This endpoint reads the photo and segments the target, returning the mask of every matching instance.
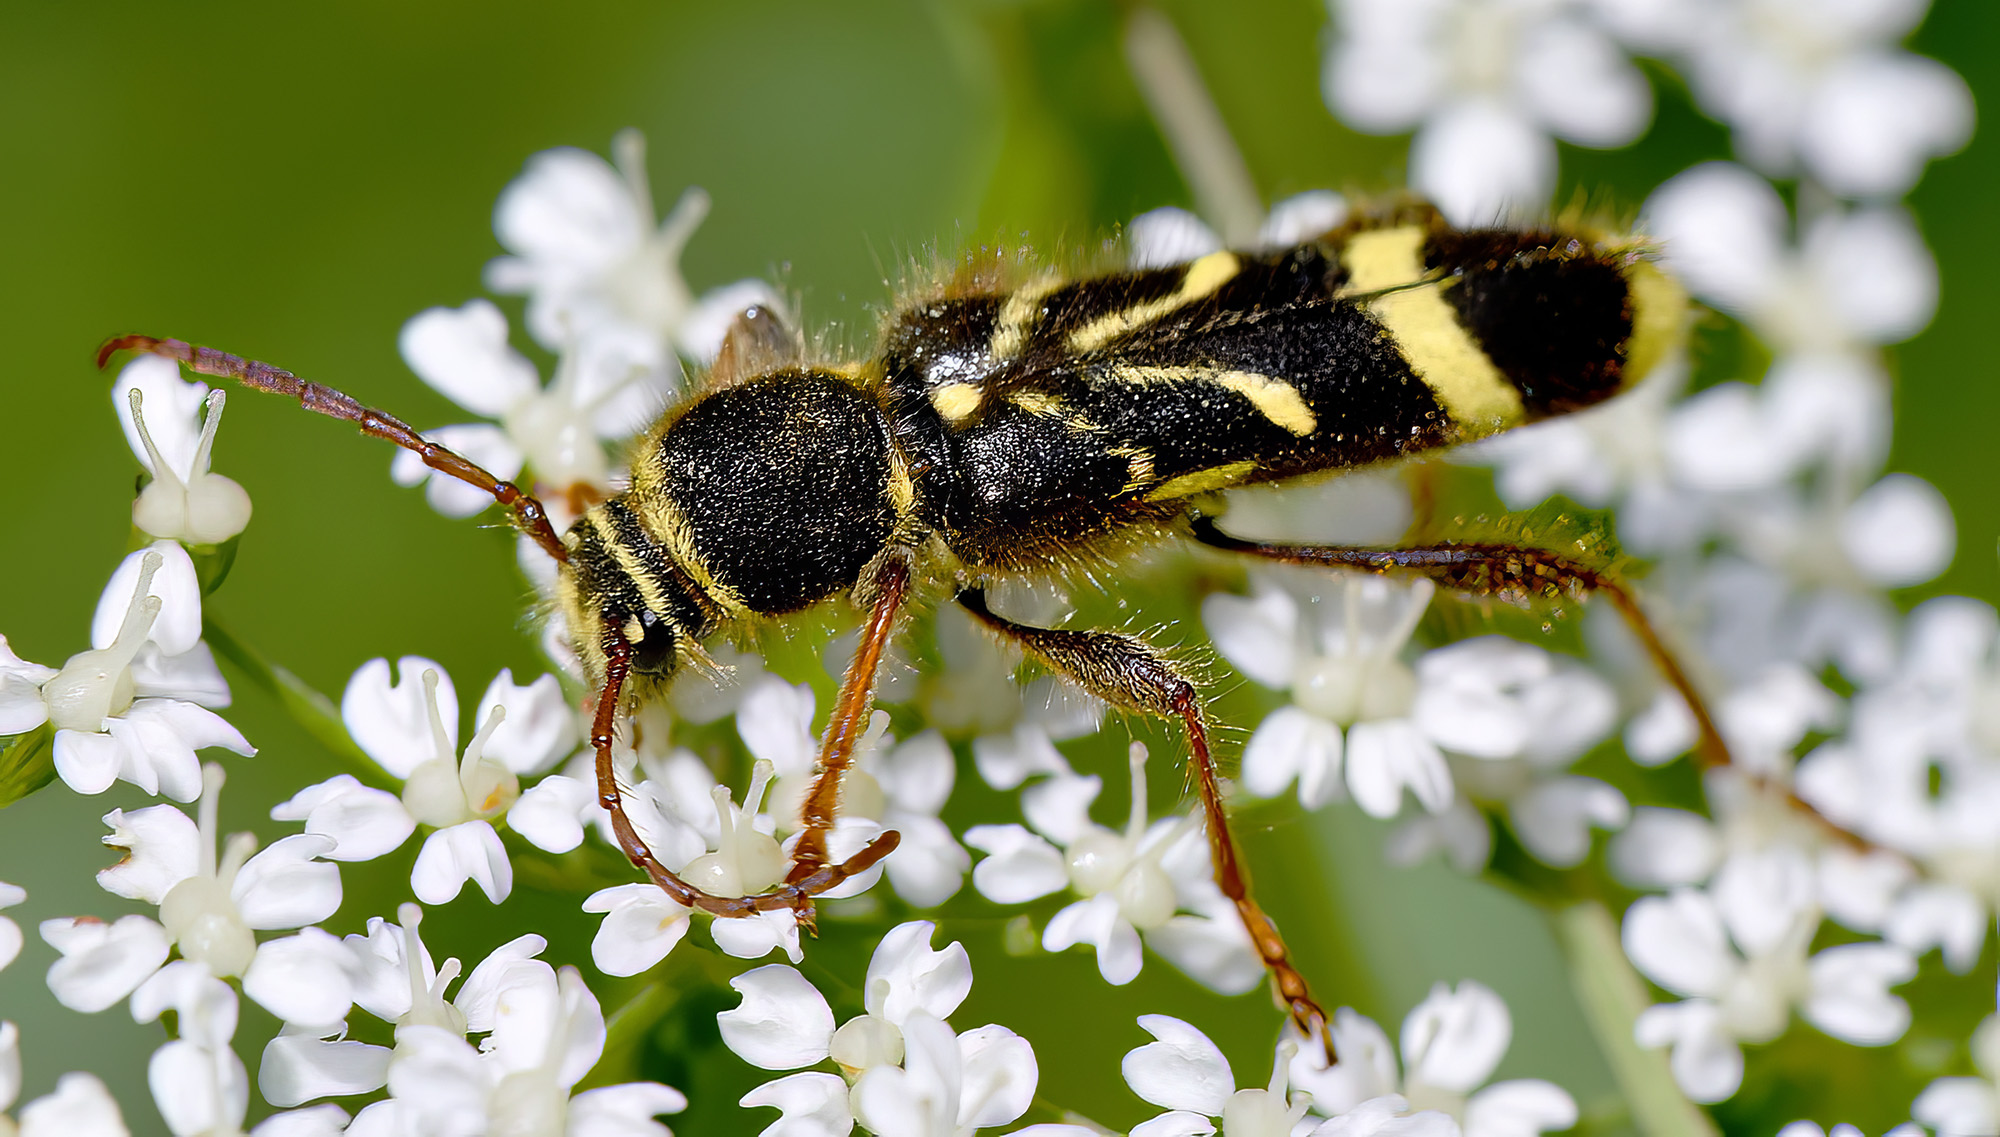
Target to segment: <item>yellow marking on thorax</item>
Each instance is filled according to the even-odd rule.
[[[1136,493],[1152,482],[1155,476],[1155,456],[1149,447],[1134,444],[1112,447],[1105,452],[1110,456],[1126,458],[1128,468],[1127,482],[1118,492],[1119,496]]]
[[[961,381],[950,381],[932,388],[929,393],[929,399],[933,407],[949,425],[958,426],[978,410],[984,398],[984,391],[979,385]]]
[[[1525,414],[1520,392],[1499,370],[1458,321],[1455,311],[1442,295],[1442,285],[1410,287],[1422,281],[1426,272],[1421,255],[1427,231],[1417,225],[1359,233],[1343,248],[1342,261],[1350,276],[1345,293],[1373,293],[1396,289],[1363,302],[1366,309],[1385,327],[1403,356],[1468,438],[1483,437],[1523,422]]]
[[[912,524],[916,498],[912,475],[909,470],[907,461],[899,448],[891,446],[889,450],[890,467],[888,489],[895,510],[898,530],[908,529]]]
[[[1172,294],[1099,317],[1070,334],[1068,345],[1073,352],[1090,352],[1176,310],[1211,296],[1241,271],[1240,260],[1228,251],[1219,251],[1199,258],[1188,266],[1178,289]]]
[[[1121,365],[1107,369],[1104,374],[1116,381],[1140,385],[1156,383],[1212,383],[1245,398],[1269,421],[1296,436],[1305,437],[1317,428],[1316,416],[1295,387],[1288,381],[1249,371],[1191,366],[1154,367]]]
[[[666,601],[646,567],[637,554],[618,534],[616,527],[599,507],[585,514],[585,518],[596,533],[603,547],[609,550],[622,571],[636,586],[645,605],[654,613],[668,612]],[[638,638],[627,635],[636,643]]]
[[[695,549],[691,531],[678,506],[663,492],[650,500],[644,510],[634,509],[642,528],[663,547],[667,556],[693,584],[727,614],[739,618],[755,615],[737,590],[717,580]]]
[[[1238,483],[1242,476],[1253,471],[1258,464],[1253,460],[1242,460],[1184,474],[1164,482],[1146,494],[1146,500],[1156,501],[1180,498],[1229,487]]]
[[[1032,280],[1007,296],[998,313],[995,329],[989,343],[988,355],[994,363],[1004,362],[1020,352],[1042,316],[1042,301],[1066,282],[1061,276],[1049,274]]]
[[[1079,433],[1092,433],[1103,430],[1102,426],[1081,412],[1074,410],[1060,397],[1042,391],[1022,390],[1009,394],[1006,401],[1017,408],[1040,417],[1061,418],[1070,429]]]

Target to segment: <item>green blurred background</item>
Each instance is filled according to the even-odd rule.
[[[1096,242],[1139,211],[1190,201],[1121,60],[1118,7],[1105,3],[544,4],[470,3],[8,5],[0,8],[0,212],[6,213],[0,454],[12,490],[0,522],[0,630],[22,657],[56,665],[83,645],[92,605],[128,540],[127,504],[136,472],[89,354],[106,335],[130,330],[182,337],[277,362],[430,427],[464,417],[406,371],[394,347],[401,322],[423,308],[480,296],[494,199],[534,151],[565,144],[603,151],[621,126],[645,131],[657,201],[703,185],[716,203],[682,264],[696,290],[761,274],[798,293],[809,325],[861,345],[910,260],[994,239],[1070,249]],[[505,534],[443,519],[387,479],[388,450],[275,399],[232,397],[216,466],[248,487],[258,512],[212,615],[330,694],[367,658],[422,652],[446,664],[468,706],[498,667],[540,673]],[[1395,1026],[1435,980],[1482,979],[1510,999],[1517,1039],[1501,1074],[1552,1077],[1593,1113],[1612,1092],[1540,916],[1498,890],[1437,869],[1382,870],[1379,827],[1339,809],[1312,820],[1269,806],[1245,818],[1262,891],[1324,996]],[[1929,173],[1912,202],[1942,264],[1944,300],[1934,327],[1898,352],[1896,467],[1931,478],[1957,509],[1962,555],[1936,588],[1992,598],[2000,500],[1991,483],[1992,425],[2000,411],[1989,328],[1999,300],[1996,149],[1982,140]],[[959,1027],[1000,1020],[1037,1044],[1044,1099],[1122,1127],[1151,1115],[1118,1080],[1117,1056],[1143,1040],[1131,1016],[1165,1010],[1192,1019],[1224,1045],[1246,1085],[1264,1082],[1274,1021],[1260,993],[1231,1001],[1201,994],[1155,958],[1135,986],[1106,993],[1086,955],[1000,960],[1001,921],[966,893],[940,939],[965,938],[982,962]],[[1326,10],[1309,0],[1168,3],[1266,200],[1320,186],[1372,192],[1398,186],[1404,141],[1354,135],[1333,121],[1318,96]],[[52,955],[32,926],[50,916],[130,911],[78,874],[106,862],[99,813],[146,803],[126,787],[86,800],[57,786],[0,814],[0,878],[26,885],[27,950],[0,978],[0,1015],[22,1024],[28,1097],[76,1067],[106,1075],[138,1133],[159,1131],[141,1073],[159,1028],[132,1026],[120,1008],[89,1019],[55,1008],[41,980]],[[623,1063],[696,1092],[683,1132],[755,1132],[772,1115],[737,1111],[733,1099],[761,1078],[738,1063],[685,1057],[713,1050],[713,1012],[735,1002],[688,980],[743,966],[692,952],[664,971],[666,1018]],[[1627,152],[1564,151],[1563,185],[1632,211],[1650,187],[1697,160],[1727,155],[1727,137],[1656,70],[1661,106],[1651,135]],[[260,809],[337,767],[273,702],[231,673],[239,701],[229,715],[263,754],[229,762],[225,825],[278,835]],[[523,887],[498,920],[472,892],[425,923],[433,947],[475,957],[526,925],[548,933],[552,961],[582,964],[610,1009],[639,988],[595,978],[576,894]],[[1965,75],[1983,106],[2000,72],[2000,8],[1981,0],[1947,0],[1915,42]],[[398,860],[347,874],[349,901],[329,927],[348,932],[398,899],[414,842]],[[830,926],[809,975],[856,984],[866,952]],[[1874,1130],[1903,1116],[1900,1088],[1835,1116]],[[1942,989],[1967,1001],[1965,1027],[1991,1008],[1991,951],[1979,979]],[[1116,749],[1106,750],[1105,820],[1124,810]],[[1917,1077],[1915,1046],[1861,1057]],[[1151,619],[1185,614],[1190,593],[1169,588],[1157,611],[1132,594]],[[1874,1066],[1820,1066],[1796,1075],[1809,1088]],[[273,1025],[246,1008],[246,1060]],[[1247,726],[1263,704],[1241,691],[1224,708]],[[1155,775],[1163,805],[1179,779]]]

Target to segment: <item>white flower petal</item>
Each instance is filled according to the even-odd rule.
[[[1127,225],[1125,234],[1129,255],[1128,264],[1135,270],[1159,268],[1190,262],[1224,247],[1220,237],[1194,214],[1175,207],[1163,207],[1138,215]]]
[[[1635,901],[1625,914],[1622,935],[1625,951],[1636,967],[1661,986],[1685,995],[1721,995],[1741,964],[1731,947],[1715,902],[1705,893],[1681,887],[1665,897],[1647,896]]]
[[[195,753],[199,748],[220,747],[248,756],[257,753],[236,729],[215,713],[194,704],[173,699],[151,698],[136,701],[122,716],[105,720],[109,735],[120,746],[120,778],[150,792],[156,792],[180,801],[194,801],[201,793],[200,764]]]
[[[1888,474],[1860,495],[1841,518],[1840,544],[1857,569],[1871,582],[1886,588],[1906,587],[1934,579],[1951,561],[1956,541],[1955,526],[1948,502],[1931,483],[1909,474]]]
[[[176,1137],[196,1137],[201,1134],[237,1132],[247,1110],[249,1093],[247,1073],[232,1049],[213,1050],[185,1040],[170,1041],[154,1053],[148,1065],[148,1082],[163,1120]]]
[[[1629,819],[1629,805],[1619,790],[1597,779],[1577,776],[1563,776],[1538,784],[1509,802],[1510,819],[1517,837],[1534,857],[1556,868],[1570,868],[1582,863],[1591,850],[1590,828],[1618,829]]]
[[[1401,1033],[1404,1067],[1409,1085],[1421,1084],[1464,1093],[1484,1083],[1505,1053],[1511,1038],[1511,1018],[1504,1000],[1489,988],[1470,979],[1461,981],[1455,991],[1441,983],[1434,986],[1429,996],[1409,1013]]]
[[[1226,593],[1213,593],[1202,600],[1202,621],[1217,652],[1248,677],[1266,687],[1281,691],[1291,685],[1296,656],[1300,616],[1297,604],[1285,590],[1253,576],[1251,595],[1247,597]]]
[[[1735,943],[1749,956],[1766,952],[1795,933],[1801,921],[1817,923],[1817,915],[1812,910],[1817,891],[1814,869],[1801,850],[1788,846],[1774,846],[1760,852],[1731,854],[1718,871],[1712,887],[1715,906]]]
[[[578,740],[576,716],[553,674],[544,674],[525,687],[513,683],[511,669],[502,669],[484,693],[474,721],[484,723],[496,706],[505,708],[505,720],[489,739],[482,753],[498,760],[516,775],[530,775],[541,772],[573,750]]]
[[[91,623],[91,646],[99,650],[110,646],[134,601],[144,559],[156,553],[162,560],[152,579],[147,595],[160,598],[161,607],[145,638],[169,656],[191,651],[201,639],[201,593],[198,578],[189,554],[177,541],[160,540],[127,555],[113,574],[100,598]]]
[[[1844,197],[1893,196],[1907,192],[1918,180],[1928,159],[1960,150],[1971,134],[1974,114],[1971,94],[1961,76],[1934,60],[1899,51],[1858,51],[1835,61],[1818,84],[1800,128],[1799,148],[1801,155],[1831,190]]]
[[[1159,1115],[1136,1126],[1130,1132],[1130,1137],[1206,1137],[1217,1132],[1215,1123],[1206,1116],[1186,1111],[1176,1110]]]
[[[909,815],[893,811],[884,817],[884,826],[901,832],[902,844],[882,863],[896,894],[907,903],[919,908],[934,908],[960,891],[965,873],[972,867],[971,856],[953,837],[948,825],[934,817]]]
[[[1439,207],[1449,221],[1460,226],[1492,225],[1522,211],[1542,209],[1555,183],[1556,155],[1553,140],[1512,109],[1495,101],[1472,99],[1453,103],[1428,119],[1412,142],[1410,156],[1411,184]]]
[[[1955,1077],[1935,1079],[1917,1098],[1911,1108],[1912,1117],[1939,1131],[1941,1137],[1969,1137],[1990,1132],[2000,1132],[2000,1095],[1996,1095],[1993,1084],[1985,1078]]]
[[[311,834],[295,834],[281,839],[257,853],[243,866],[232,885],[231,895],[245,924],[252,929],[265,930],[298,927],[328,918],[339,908],[342,894],[338,866],[318,859],[335,847],[332,838]]]
[[[93,795],[104,792],[115,782],[123,761],[124,747],[108,734],[64,729],[56,731],[53,748],[53,762],[56,773],[69,788],[80,794]]]
[[[1053,845],[1017,824],[974,826],[964,834],[966,844],[990,854],[973,868],[975,889],[987,899],[1000,904],[1025,903],[1065,888],[1068,883],[1068,869],[1062,853]]]
[[[158,923],[137,914],[123,917],[111,924],[89,917],[43,921],[39,928],[42,938],[64,956],[50,967],[46,981],[57,1000],[70,1009],[85,1013],[101,1011],[120,1001],[167,961],[169,942],[164,930]]]
[[[1634,811],[1631,823],[1610,842],[1608,860],[1616,878],[1634,888],[1662,888],[1696,884],[1706,880],[1720,862],[1722,847],[1714,825],[1706,818],[1688,811],[1643,805]]]
[[[511,864],[498,835],[487,821],[474,820],[435,831],[428,836],[413,865],[411,880],[412,890],[419,900],[430,905],[443,904],[455,898],[467,880],[474,881],[493,903],[499,903],[511,893],[512,877]]]
[[[1335,114],[1361,131],[1378,134],[1406,133],[1431,112],[1449,82],[1448,62],[1426,37],[1424,6],[1343,4],[1339,10],[1342,35],[1335,41],[1323,70],[1325,99]]]
[[[1049,951],[1061,951],[1080,943],[1089,943],[1096,948],[1101,976],[1112,985],[1121,986],[1131,982],[1140,973],[1143,963],[1141,941],[1135,928],[1123,916],[1116,896],[1108,891],[1058,910],[1044,930],[1043,947]]]
[[[1464,1123],[1467,1137],[1528,1137],[1550,1131],[1567,1130],[1576,1124],[1579,1116],[1578,1107],[1569,1093],[1552,1083],[1537,1079],[1518,1079],[1495,1084],[1476,1091],[1467,1102]]]
[[[1901,1037],[1910,1024],[1911,1012],[1905,1000],[1888,994],[1886,989],[1916,977],[1916,960],[1902,948],[1876,943],[1856,943],[1830,947],[1813,957],[1809,965],[1811,992],[1802,1011],[1807,1019],[1826,1033],[1858,1045],[1885,1045]]]
[[[1689,169],[1656,189],[1644,208],[1649,230],[1661,239],[1664,262],[1697,296],[1740,315],[1770,294],[1786,257],[1783,238],[1790,221],[1783,202],[1768,182],[1740,165],[1712,161]]]
[[[900,1026],[912,1013],[920,1010],[940,1019],[948,1018],[970,992],[973,977],[969,958],[963,946],[956,941],[937,951],[929,946],[936,926],[929,921],[912,921],[899,925],[883,936],[871,958],[864,986],[864,1003],[869,1013]]]
[[[1691,1000],[1683,1003],[1655,1005],[1640,1012],[1635,1022],[1635,1040],[1644,1047],[1672,1046],[1669,1065],[1677,1084],[1695,1103],[1721,1102],[1734,1094],[1742,1081],[1744,1063],[1742,1051],[1724,1025],[1721,1010],[1707,1000]]]
[[[592,960],[604,974],[623,976],[639,974],[660,962],[687,933],[691,912],[651,884],[627,884],[600,890],[584,900],[583,911],[607,914],[592,942]]]
[[[1090,829],[1089,808],[1102,791],[1102,779],[1095,775],[1079,775],[1066,772],[1030,785],[1021,795],[1021,811],[1030,827],[1043,836],[1058,843],[1068,844]]]
[[[1028,1041],[1005,1027],[989,1024],[957,1035],[958,1059],[962,1069],[962,1088],[956,1124],[966,1131],[1000,1126],[1016,1120],[1033,1104],[1039,1073],[1033,1050]]]
[[[19,1112],[20,1137],[129,1137],[129,1131],[124,1125],[115,1100],[102,1082],[90,1073],[72,1072],[59,1077],[55,1092],[25,1104]]]
[[[340,1137],[349,1132],[350,1115],[343,1109],[329,1102],[318,1106],[271,1114],[250,1130],[250,1137]],[[365,1133],[355,1132],[352,1137],[366,1137]]]
[[[835,1023],[824,997],[796,969],[782,964],[773,964],[753,969],[731,979],[729,984],[743,996],[737,1009],[718,1013],[717,1021],[725,1045],[747,1062],[762,1069],[781,1070],[810,1066],[827,1057]]]
[[[1557,135],[1582,146],[1613,147],[1628,145],[1643,132],[1651,118],[1652,92],[1647,80],[1606,34],[1581,20],[1560,18],[1535,22],[1523,30],[1515,74],[1526,102]]]
[[[746,689],[736,715],[737,730],[753,757],[771,762],[780,777],[801,775],[809,772],[817,756],[817,749],[810,729],[814,699],[811,688],[803,684],[794,686],[773,675],[766,675]]]
[[[330,860],[356,862],[376,859],[400,847],[417,825],[396,794],[364,786],[351,775],[343,774],[302,790],[272,810],[273,820],[304,821],[306,833],[328,837],[336,843],[324,856]]]
[[[1976,964],[1984,943],[1989,917],[1980,900],[1961,886],[1931,882],[1917,883],[1899,896],[1884,920],[1883,930],[1888,941],[1919,955],[1941,945],[1946,966],[1955,973],[1964,974]]]
[[[1383,1030],[1372,1020],[1344,1007],[1334,1011],[1332,1026],[1340,1062],[1328,1067],[1323,1049],[1314,1041],[1300,1042],[1288,1068],[1291,1081],[1296,1089],[1311,1093],[1320,1112],[1342,1114],[1366,1101],[1391,1093],[1401,1084],[1396,1051]],[[1296,1030],[1287,1029],[1286,1038],[1298,1041]]]
[[[508,826],[535,846],[551,853],[566,853],[581,845],[584,836],[583,818],[596,810],[596,790],[593,784],[562,775],[549,775],[524,792],[506,814]]]
[[[476,298],[457,310],[442,307],[427,309],[405,323],[399,336],[399,350],[408,364],[425,382],[465,408],[488,418],[500,418],[540,390],[540,378],[533,364],[507,345],[508,330],[505,316],[489,301]]]
[[[1296,780],[1301,807],[1314,810],[1340,795],[1343,742],[1338,726],[1295,705],[1286,705],[1271,712],[1253,733],[1243,752],[1241,783],[1254,796],[1270,798],[1282,793]]]
[[[1312,241],[1338,227],[1347,217],[1350,210],[1347,201],[1341,194],[1328,190],[1309,190],[1274,203],[1259,231],[1257,244],[1263,248],[1287,248]]]
[[[836,1074],[807,1071],[761,1084],[738,1100],[743,1108],[772,1107],[781,1110],[781,1118],[763,1131],[761,1137],[845,1137],[853,1128],[847,1083]]]
[[[1265,976],[1264,967],[1239,919],[1232,913],[1214,918],[1182,914],[1170,918],[1166,923],[1146,931],[1145,944],[1191,978],[1222,994],[1240,994],[1256,988]]]
[[[197,873],[201,856],[197,824],[177,807],[162,804],[128,812],[116,808],[103,816],[103,822],[113,830],[101,840],[107,846],[125,851],[119,863],[97,873],[98,884],[111,894],[158,906],[175,885]]]
[[[1356,802],[1367,814],[1379,818],[1393,817],[1401,808],[1403,788],[1409,787],[1424,808],[1435,814],[1450,806],[1454,793],[1451,775],[1441,751],[1408,719],[1358,722],[1349,728],[1347,739],[1347,785]]]
[[[136,389],[142,395],[142,410],[149,436],[174,475],[185,481],[191,472],[200,437],[203,404],[209,389],[204,382],[182,380],[178,362],[163,357],[146,354],[136,356],[121,369],[112,391],[112,400],[130,449],[149,474],[156,474],[147,446],[142,441],[132,415],[129,392]]]
[[[392,1049],[354,1041],[324,1040],[301,1034],[282,1034],[267,1043],[259,1065],[258,1086],[260,1094],[270,1103],[281,1107],[297,1106],[320,1097],[343,1096],[373,1092],[386,1084]]]
[[[406,656],[398,660],[393,685],[388,660],[377,658],[366,663],[352,675],[342,698],[342,721],[358,746],[392,775],[406,779],[421,763],[439,756],[431,733],[430,712],[422,677],[427,670],[437,672],[437,703],[447,739],[454,754],[458,745],[458,701],[449,676],[440,664],[422,657]]]
[[[710,934],[717,946],[726,953],[738,958],[751,959],[759,958],[781,949],[793,963],[801,962],[803,956],[796,915],[788,909],[755,913],[751,917],[718,919],[710,923]]]
[[[1138,1024],[1157,1040],[1128,1052],[1121,1061],[1121,1071],[1134,1093],[1150,1103],[1170,1109],[1186,1110],[1209,1116],[1220,1116],[1236,1085],[1227,1059],[1206,1035],[1185,1021],[1165,1015],[1139,1016]]]
[[[287,1023],[318,1027],[344,1021],[352,1005],[354,956],[341,939],[318,928],[304,928],[296,935],[261,943],[242,979],[243,993]],[[306,1099],[274,1104],[295,1105]]]
[[[584,1137],[595,1137],[599,1134],[638,1137],[668,1137],[668,1128],[651,1120],[657,1115],[684,1111],[687,1105],[686,1096],[669,1086],[652,1082],[638,1082],[599,1087],[578,1094],[568,1102],[568,1132]]]
[[[878,762],[875,773],[892,804],[903,811],[936,817],[949,799],[955,780],[956,765],[950,748],[940,733],[928,729],[898,745]]]
[[[1034,775],[1068,775],[1072,770],[1045,732],[1032,726],[1021,725],[1008,735],[978,737],[973,744],[975,767],[988,785],[997,790],[1012,790]]]

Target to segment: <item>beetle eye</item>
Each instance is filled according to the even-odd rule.
[[[672,672],[675,660],[677,637],[675,628],[648,609],[639,614],[638,619],[644,634],[633,644],[632,669],[636,673],[664,677]]]

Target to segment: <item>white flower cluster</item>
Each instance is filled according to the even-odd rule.
[[[1293,698],[1260,726],[1244,757],[1244,788],[1267,797],[1296,782],[1309,809],[1347,792],[1371,815],[1396,815],[1406,787],[1432,816],[1402,822],[1390,848],[1401,859],[1439,849],[1467,871],[1488,863],[1492,811],[1535,859],[1565,869],[1590,856],[1590,826],[1618,830],[1605,859],[1623,883],[1648,891],[1624,915],[1624,948],[1638,971],[1685,1001],[1651,1007],[1635,1024],[1642,1045],[1671,1047],[1673,1076],[1696,1102],[1732,1097],[1746,1075],[1742,1048],[1786,1033],[1794,1011],[1833,1038],[1878,1047],[1904,1035],[1911,1009],[1889,989],[1911,979],[1931,949],[1961,973],[1976,962],[2000,901],[2000,734],[1990,707],[2000,655],[1991,607],[1951,596],[1900,616],[1885,592],[1932,580],[1952,559],[1956,531],[1942,496],[1920,478],[1881,471],[1889,448],[1889,373],[1882,350],[1923,330],[1937,307],[1937,267],[1899,196],[1971,135],[1972,101],[1957,74],[1899,47],[1928,5],[1882,0],[1826,5],[1793,0],[1434,0],[1333,0],[1338,35],[1327,62],[1327,98],[1337,114],[1364,131],[1412,131],[1411,181],[1461,224],[1541,214],[1555,185],[1555,137],[1586,146],[1623,145],[1645,129],[1651,98],[1627,51],[1676,67],[1704,110],[1730,127],[1742,162],[1698,165],[1658,188],[1641,220],[1676,277],[1770,353],[1765,375],[1692,374],[1685,362],[1604,408],[1504,434],[1474,449],[1510,508],[1530,508],[1554,493],[1614,514],[1622,544],[1658,563],[1646,582],[1649,615],[1694,662],[1734,761],[1705,775],[1707,814],[1630,803],[1620,789],[1567,768],[1614,732],[1641,767],[1668,763],[1696,742],[1688,707],[1649,674],[1631,637],[1609,619],[1591,621],[1594,669],[1506,640],[1470,641],[1420,653],[1406,644],[1428,594],[1377,582],[1258,577],[1251,596],[1211,596],[1204,611],[1219,649],[1248,676]],[[1944,1133],[1992,1132],[2000,1123],[1990,1080],[1943,1079],[1912,1106],[1915,1119]],[[1766,176],[1796,179],[1797,219]],[[1827,920],[1869,940],[1842,934],[1815,952]]]
[[[1770,175],[1805,178],[1844,198],[1895,198],[1912,188],[1930,159],[1957,151],[1970,137],[1973,113],[1969,90],[1955,72],[1898,47],[1929,7],[1926,0],[1855,0],[1834,5],[1798,0],[1329,0],[1336,27],[1325,70],[1325,98],[1335,114],[1361,131],[1413,135],[1409,183],[1460,225],[1541,213],[1557,182],[1557,139],[1590,148],[1620,147],[1638,140],[1652,120],[1653,92],[1627,53],[1670,61],[1687,80],[1702,108],[1732,129],[1739,156]]]

